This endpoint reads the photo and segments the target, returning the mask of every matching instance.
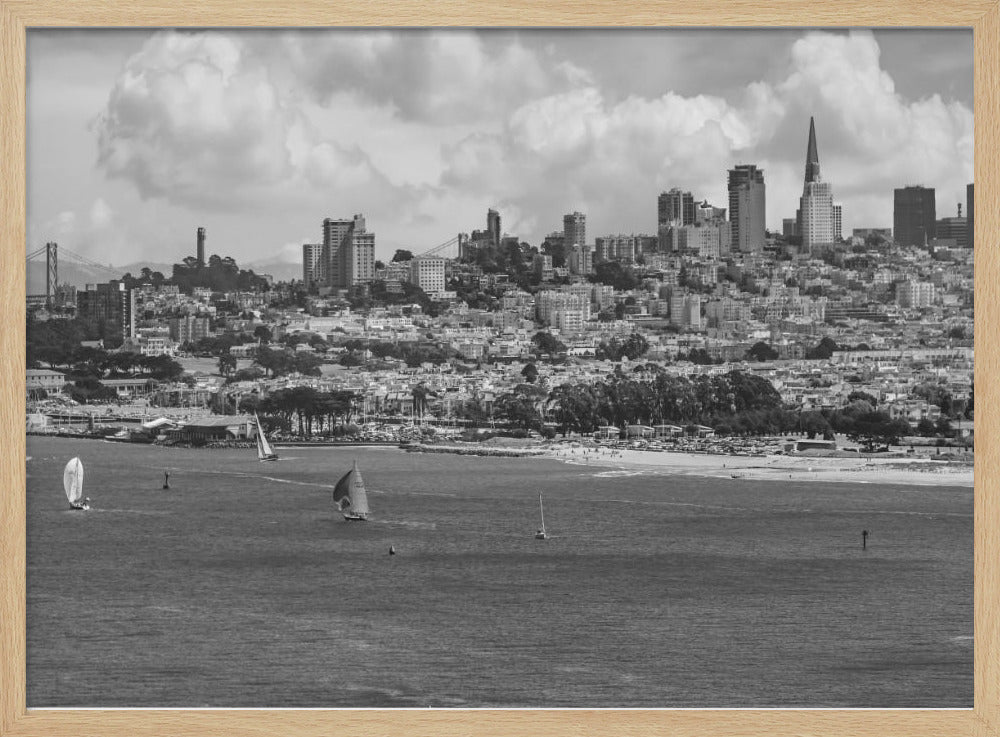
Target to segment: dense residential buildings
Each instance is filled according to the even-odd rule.
[[[298,358],[310,357],[321,370],[264,376],[197,378],[196,385],[157,388],[158,401],[179,402],[231,393],[260,397],[296,386],[352,393],[363,412],[413,412],[414,386],[428,387],[428,410],[439,418],[456,417],[472,407],[474,416],[497,417],[498,399],[524,385],[527,363],[537,364],[538,388],[550,391],[561,384],[597,382],[617,373],[645,382],[661,371],[677,377],[721,375],[736,368],[768,379],[789,408],[805,412],[842,407],[862,392],[886,412],[913,422],[942,416],[926,396],[966,397],[971,387],[973,327],[973,255],[958,236],[964,224],[970,246],[973,214],[972,185],[967,188],[966,216],[927,221],[922,209],[929,199],[933,219],[933,190],[909,187],[896,191],[895,231],[884,227],[853,228],[849,244],[842,242],[842,213],[821,177],[814,123],[811,119],[799,216],[782,221],[781,233],[766,233],[764,172],[750,163],[719,172],[727,177],[730,207],[721,209],[676,188],[658,195],[657,234],[608,234],[587,242],[585,214],[564,214],[562,230],[533,245],[501,230],[499,211],[488,209],[485,229],[457,237],[457,254],[411,256],[402,246],[395,257],[375,270],[375,240],[362,215],[323,221],[323,242],[302,244],[302,284],[279,283],[221,290],[200,284],[142,283],[130,290],[121,282],[90,286],[71,299],[80,317],[113,329],[124,350],[149,356],[211,351],[220,359],[253,362],[266,346]],[[639,336],[644,350],[634,359],[609,353],[609,343]],[[54,319],[64,317],[50,303],[32,307]],[[915,238],[905,234],[913,222],[924,229]],[[62,385],[61,376],[43,378],[47,385]]]
[[[761,251],[765,243],[765,217],[766,205],[764,172],[755,165],[741,164],[730,170],[728,176],[729,210],[731,229],[731,250],[735,252],[754,253]]]
[[[893,236],[896,243],[903,246],[924,246],[936,236],[936,206],[934,188],[912,185],[894,189]]]

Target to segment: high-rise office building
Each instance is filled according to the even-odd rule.
[[[658,197],[658,226],[662,227],[674,225],[688,225],[695,222],[696,214],[696,206],[691,192],[683,192],[676,187],[668,191],[662,192]]]
[[[760,252],[765,244],[765,194],[764,171],[752,165],[738,165],[728,172],[729,207],[731,231],[731,252]]]
[[[833,207],[833,234],[835,242],[839,242],[842,238],[842,205],[836,204]]]
[[[975,244],[974,233],[975,228],[974,215],[974,183],[969,183],[966,188],[966,210],[967,226],[966,241],[968,247],[973,248]]]
[[[494,248],[499,247],[501,236],[501,221],[499,211],[489,208],[487,216],[487,231],[490,243]]]
[[[103,336],[106,327],[112,329],[120,338],[130,338],[135,336],[135,323],[136,299],[135,290],[126,288],[124,282],[113,280],[107,283],[95,284],[87,284],[86,289],[77,293],[77,313],[78,317],[95,324]]]
[[[818,156],[814,119],[811,116],[808,139],[803,192],[800,202],[798,227],[803,251],[808,253],[818,246],[835,243],[835,217],[831,183],[822,181]]]
[[[938,240],[945,239],[954,240],[957,247],[967,247],[967,219],[962,216],[962,203],[957,203],[957,216],[942,218],[936,221],[935,228],[936,232],[935,236]]]
[[[936,237],[936,220],[935,189],[921,186],[908,186],[894,190],[894,210],[893,235],[896,243],[905,246],[924,246],[927,242]]]
[[[586,242],[586,215],[577,211],[564,216],[564,243],[567,248],[576,245],[584,245]]]

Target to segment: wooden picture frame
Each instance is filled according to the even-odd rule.
[[[949,735],[1000,735],[1000,495],[997,490],[1000,392],[990,373],[1000,358],[994,344],[1000,309],[998,294],[1000,227],[1000,0],[947,0],[935,3],[785,0],[776,4],[723,1],[696,4],[674,0],[620,3],[608,0],[574,3],[563,0],[517,3],[502,7],[459,0],[428,4],[414,0],[375,4],[358,0],[329,3],[322,0],[271,1],[181,0],[175,3],[102,3],[85,0],[0,0],[0,299],[4,324],[0,329],[2,486],[0,490],[0,735],[269,735],[392,734],[409,735],[616,734],[822,736]],[[764,26],[841,27],[845,26],[968,27],[974,28],[975,70],[975,183],[980,206],[976,208],[976,395],[983,410],[977,418],[978,448],[975,464],[975,684],[973,709],[917,710],[373,710],[351,709],[325,710],[26,710],[26,651],[26,524],[24,407],[25,293],[25,92],[26,30],[32,27],[108,27],[313,26]]]

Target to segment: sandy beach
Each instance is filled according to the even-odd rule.
[[[550,449],[549,457],[570,463],[603,466],[623,472],[654,472],[713,477],[729,477],[740,479],[784,481],[845,482],[883,484],[958,486],[974,486],[973,466],[923,458],[890,457],[886,458],[837,458],[780,455],[740,456],[675,452],[655,452],[639,450],[587,446],[583,447],[554,447]]]

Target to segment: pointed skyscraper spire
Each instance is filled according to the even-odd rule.
[[[805,170],[805,183],[820,181],[820,171],[814,121],[812,116],[810,122],[809,134]]]

